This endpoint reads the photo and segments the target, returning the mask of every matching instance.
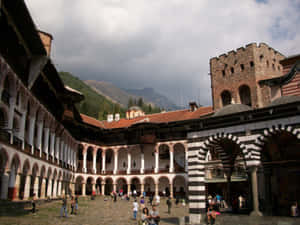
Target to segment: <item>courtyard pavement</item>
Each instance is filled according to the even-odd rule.
[[[119,200],[116,202],[112,202],[108,196],[106,201],[104,201],[104,197],[97,196],[96,200],[91,200],[88,197],[79,199],[79,210],[78,215],[71,215],[67,218],[61,218],[60,215],[61,201],[59,200],[37,205],[37,211],[34,215],[30,211],[30,204],[28,204],[23,207],[19,204],[14,204],[7,202],[0,202],[0,224],[4,225],[69,225],[73,224],[80,225],[138,225],[137,221],[133,220],[132,215],[132,209],[133,199],[129,202],[125,200]],[[269,217],[265,216],[261,217],[251,217],[247,215],[241,215],[222,213],[217,219],[215,225],[300,225],[300,218],[282,217]],[[171,215],[168,215],[167,210],[166,199],[162,198],[159,208],[161,219],[160,225],[179,225],[179,220],[182,220],[185,216],[188,220],[188,207],[180,205],[176,206],[173,202]],[[68,208],[68,213],[70,213],[70,205]],[[139,211],[138,220],[141,214]],[[146,207],[150,207],[148,203]]]
[[[67,218],[61,218],[60,215],[61,201],[55,201],[39,205],[37,205],[37,211],[34,215],[30,211],[30,205],[24,208],[14,206],[10,206],[5,208],[4,210],[3,203],[0,208],[0,224],[3,225],[9,224],[32,225],[68,225],[72,224],[85,225],[138,225],[137,221],[133,220],[133,214],[132,210],[133,201],[119,200],[116,202],[112,202],[110,198],[107,196],[108,201],[104,201],[104,197],[97,197],[96,200],[90,200],[90,198],[79,198],[79,210],[78,215],[71,215]],[[188,207],[180,205],[176,206],[173,202],[171,215],[167,213],[166,199],[161,198],[161,203],[159,206],[159,211],[161,218],[160,225],[170,225],[179,224],[179,218],[188,215]],[[70,214],[70,205],[67,210]],[[139,219],[141,215],[139,211],[138,218]],[[146,204],[147,208],[150,205]],[[70,202],[68,199],[68,205]]]

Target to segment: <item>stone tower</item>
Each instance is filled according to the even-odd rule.
[[[260,80],[275,77],[282,75],[282,66],[279,61],[285,58],[282,54],[270,47],[264,43],[260,43],[257,47],[257,43],[252,43],[239,48],[235,51],[232,51],[210,59],[210,69],[213,104],[214,110],[218,110],[224,106],[233,103],[239,103],[251,106],[251,107],[256,108],[263,107],[269,104],[271,100],[270,95],[271,90],[267,87],[261,87],[258,82]]]

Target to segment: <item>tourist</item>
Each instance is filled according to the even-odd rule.
[[[143,192],[143,196],[145,199],[146,195],[146,192],[144,190]]]
[[[152,207],[153,199],[153,195],[151,193],[149,197],[149,202]]]
[[[141,207],[142,211],[145,207],[145,201],[143,195],[140,200]]]
[[[119,194],[122,199],[123,194],[123,190],[122,187],[119,191]]]
[[[143,208],[141,216],[142,224],[143,225],[148,225],[149,223],[149,211],[147,207],[146,207],[144,208]]]
[[[156,205],[158,206],[160,203],[160,196],[158,195],[156,195]]]
[[[295,202],[294,203],[291,207],[291,216],[294,217],[299,217],[299,211],[298,204],[299,203]]]
[[[60,212],[60,217],[64,217],[62,216],[67,217],[68,217],[67,212],[67,197],[65,196],[63,196],[62,201],[62,206]]]
[[[76,195],[75,198],[75,216],[77,214],[78,210],[78,195]]]
[[[175,202],[176,206],[179,204],[180,200],[179,195],[177,195],[176,198]]]
[[[166,202],[166,203],[168,207],[168,214],[172,213],[171,212],[172,202],[170,197],[169,196]]]
[[[158,210],[156,209],[156,205],[154,205],[153,204],[152,209],[149,214],[149,225],[159,225],[160,218]]]
[[[137,194],[137,192],[135,188],[133,191],[133,197],[136,198]]]
[[[71,213],[69,214],[73,214],[74,213],[75,201],[74,197],[72,195],[71,200]]]
[[[166,195],[166,191],[164,189],[163,191],[163,197],[167,196]]]
[[[134,220],[136,220],[138,209],[139,206],[136,199],[135,199],[133,203],[133,214]]]
[[[215,222],[216,217],[216,213],[212,205],[210,205],[208,209],[207,216],[208,224],[214,224]]]
[[[31,199],[32,209],[32,213],[35,213],[36,211],[36,195],[37,194],[33,193],[32,200]]]

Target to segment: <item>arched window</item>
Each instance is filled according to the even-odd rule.
[[[231,98],[232,100],[231,93],[229,91],[225,90],[226,91],[223,91],[221,95],[222,101],[222,105],[225,106],[231,104]]]
[[[239,92],[241,103],[242,104],[250,106],[252,105],[251,100],[251,93],[250,88],[246,85],[242,85],[241,87],[240,85]]]

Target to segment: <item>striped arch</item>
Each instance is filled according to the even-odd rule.
[[[201,147],[201,151],[199,151],[199,158],[203,160],[205,160],[206,155],[210,149],[211,147],[215,147],[218,154],[225,170],[230,168],[234,162],[231,161],[230,156],[223,148],[220,144],[220,141],[224,140],[228,140],[232,142],[237,145],[240,149],[240,153],[242,153],[243,158],[245,162],[246,163],[249,158],[248,150],[244,144],[242,144],[238,137],[235,136],[231,134],[227,134],[221,133],[223,134],[217,134],[208,138],[204,143],[203,147]],[[237,157],[238,153],[237,155],[234,157]]]
[[[249,150],[251,150],[250,155],[250,159],[253,161],[257,161],[257,163],[261,163],[261,152],[264,146],[268,141],[269,138],[273,135],[279,134],[280,133],[284,131],[289,133],[293,135],[298,139],[300,140],[300,129],[293,128],[292,126],[285,126],[280,124],[271,127],[264,130],[262,135],[257,138],[254,144],[252,149]]]

